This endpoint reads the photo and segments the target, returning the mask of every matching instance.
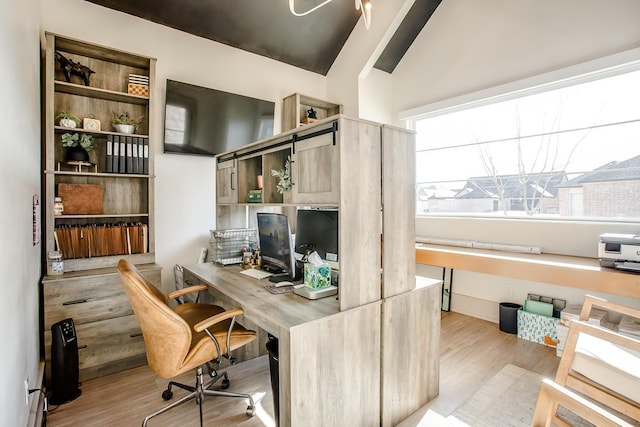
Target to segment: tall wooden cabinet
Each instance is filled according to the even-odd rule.
[[[118,260],[124,257],[135,263],[151,281],[160,285],[160,266],[155,264],[154,243],[154,178],[153,145],[156,141],[152,133],[155,114],[151,100],[155,83],[155,59],[129,53],[53,34],[46,32],[43,49],[43,85],[44,97],[43,120],[43,237],[46,263],[49,252],[63,250],[64,274],[44,275],[42,282],[44,320],[42,324],[45,359],[50,370],[51,325],[70,316],[74,320],[78,339],[81,380],[113,372],[145,363],[144,347],[137,324],[115,271]],[[97,146],[89,154],[88,162],[70,162],[61,141],[63,134],[92,135]],[[125,113],[141,122],[133,134],[117,133],[111,126],[112,116]],[[62,112],[71,113],[81,120],[75,129],[60,126],[56,118]],[[125,149],[126,158],[118,159],[121,167],[114,173],[115,141]],[[69,208],[60,215],[54,210],[54,198],[62,195],[62,205]],[[139,147],[138,161],[133,156],[136,152]]]
[[[280,338],[290,360],[291,374],[284,372],[291,394],[285,400],[289,406],[279,412],[284,425],[296,425],[304,420],[313,420],[318,424],[341,424],[336,420],[346,420],[355,425],[394,425],[438,395],[440,286],[420,284],[415,277],[414,240],[415,137],[413,131],[337,115],[283,133],[217,157],[218,179],[223,174],[228,189],[217,194],[217,228],[256,227],[256,213],[262,211],[279,211],[287,214],[293,223],[297,207],[337,207],[339,211],[339,313],[311,323],[297,326]],[[292,190],[283,195],[270,193],[275,181],[269,170],[281,168],[288,156],[291,160]],[[336,342],[343,329],[356,330],[364,340],[345,352],[345,342]],[[247,193],[255,189],[256,175],[263,175],[263,203],[247,203]],[[226,197],[233,185],[238,196],[231,201]],[[237,178],[231,179],[228,169],[234,165]],[[338,405],[325,404],[326,396]]]

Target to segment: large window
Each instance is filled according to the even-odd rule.
[[[640,72],[637,68],[584,76],[468,104],[430,112],[412,120],[413,127],[417,132],[417,215],[468,215],[506,217],[623,220],[640,220]]]

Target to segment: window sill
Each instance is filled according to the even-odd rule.
[[[608,268],[600,267],[598,259],[544,254],[539,255],[511,253],[489,250],[463,248],[417,243],[416,248],[416,263],[421,264],[432,265],[513,278],[518,279],[552,284],[636,298],[640,298],[640,274],[630,273]]]

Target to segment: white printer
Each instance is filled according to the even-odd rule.
[[[640,272],[640,235],[628,234],[605,233],[601,235],[598,248],[598,255],[600,259],[600,265],[604,267],[609,267],[624,270]]]

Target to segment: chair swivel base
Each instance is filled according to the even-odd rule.
[[[212,379],[206,383],[203,382],[203,370],[201,365],[196,370],[196,383],[195,387],[171,381],[169,383],[167,388],[162,394],[163,400],[170,400],[174,394],[170,389],[174,386],[181,388],[190,392],[189,394],[148,416],[143,421],[142,426],[146,427],[149,420],[190,400],[195,399],[199,406],[200,422],[200,426],[203,427],[203,417],[202,406],[205,396],[217,396],[245,398],[249,400],[249,405],[246,410],[246,415],[250,417],[255,416],[255,404],[251,395],[232,392],[213,390],[209,390],[220,378],[224,378],[222,386],[225,390],[229,385],[228,377],[226,372],[218,373],[216,372]]]

